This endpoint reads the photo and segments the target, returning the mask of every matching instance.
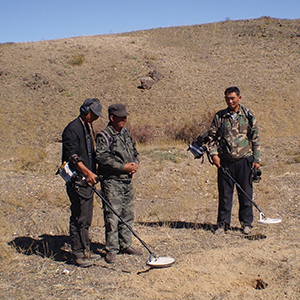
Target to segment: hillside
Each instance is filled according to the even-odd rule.
[[[2,299],[271,299],[299,299],[299,275],[300,265],[296,255],[300,245],[299,213],[300,169],[299,131],[300,67],[300,19],[290,20],[263,17],[259,19],[229,21],[200,25],[164,28],[110,35],[78,37],[29,43],[12,43],[0,44],[0,138],[1,142],[0,219],[0,295]],[[68,249],[68,232],[69,204],[62,180],[54,175],[60,162],[61,134],[66,124],[78,115],[80,105],[87,97],[98,97],[106,110],[109,105],[116,102],[124,102],[128,108],[130,125],[138,128],[149,125],[155,137],[149,144],[139,144],[141,167],[135,178],[136,202],[136,231],[159,256],[173,256],[177,261],[170,269],[149,270],[145,265],[147,253],[141,258],[118,257],[118,264],[109,267],[102,258],[92,269],[84,270],[71,265]],[[237,85],[242,91],[242,104],[254,110],[259,123],[262,148],[263,180],[255,186],[255,199],[268,217],[284,219],[280,224],[264,226],[255,223],[256,230],[253,239],[243,239],[239,231],[236,200],[233,212],[233,234],[224,238],[213,235],[217,211],[216,170],[207,161],[203,164],[186,151],[187,143],[171,140],[166,135],[166,128],[177,128],[178,124],[190,124],[225,107],[223,92],[227,86]],[[104,233],[101,206],[96,201],[92,231],[93,248],[103,251]],[[156,70],[164,76],[148,90],[140,88],[140,79],[152,70]],[[269,284],[262,290],[255,289],[258,279]],[[106,124],[106,118],[96,123],[98,130]]]

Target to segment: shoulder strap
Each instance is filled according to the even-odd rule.
[[[253,117],[251,113],[250,113],[248,109],[247,109],[243,106],[241,104],[241,109],[242,109],[245,115],[248,120],[249,124],[249,125],[252,129],[253,123]],[[225,109],[218,111],[218,115],[221,121],[220,123],[220,127],[222,127],[223,123],[223,118],[224,120],[223,116],[225,115],[226,111],[226,109]]]
[[[248,120],[250,128],[254,127],[253,126],[253,117],[249,111],[250,110],[248,110],[244,107],[241,105],[241,107],[244,113]]]
[[[123,130],[124,134],[128,137],[131,137],[130,133],[128,128],[124,127]]]
[[[109,134],[107,130],[104,129],[100,131],[99,134],[103,136],[105,138],[107,146],[110,147],[113,141],[113,139],[111,135]]]
[[[247,134],[249,141],[252,141],[254,132],[253,131],[253,116],[249,110],[249,109],[244,108],[246,107],[241,106],[244,113],[248,120],[248,130]]]
[[[218,128],[218,133],[220,136],[220,138],[223,134],[222,130],[223,131],[224,116],[226,113],[227,109],[223,109],[223,110],[218,111],[217,115],[219,116],[220,122]]]

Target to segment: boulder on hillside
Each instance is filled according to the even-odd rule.
[[[163,78],[163,76],[159,71],[155,70],[151,70],[147,75],[140,78],[140,80],[141,84],[139,88],[146,89],[151,89],[151,88],[155,82],[157,82]]]
[[[162,79],[163,77],[163,76],[160,72],[156,70],[153,70],[149,72],[148,75],[150,77],[155,81],[157,82],[158,81]]]
[[[152,86],[155,82],[156,81],[152,78],[148,76],[143,76],[145,77],[140,78],[140,82],[141,82],[140,88],[147,89],[151,89]]]

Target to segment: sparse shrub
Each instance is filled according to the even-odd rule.
[[[152,160],[155,160],[161,163],[164,161],[170,161],[177,164],[187,157],[187,155],[186,154],[175,150],[171,148],[169,149],[156,149],[149,151],[144,151],[142,152],[143,154],[149,156],[147,157],[151,157]]]
[[[135,141],[144,144],[146,144],[150,142],[154,139],[154,130],[152,126],[147,124],[144,125],[130,124],[129,123],[128,127],[130,130],[132,136]]]
[[[76,55],[75,55],[71,58],[70,63],[72,65],[77,65],[79,66],[83,64],[85,60],[85,58],[84,54],[78,54]]]
[[[295,163],[300,163],[300,155],[296,155],[294,158]]]
[[[21,146],[17,151],[17,155],[18,159],[15,162],[15,166],[16,170],[21,171],[25,171],[36,172],[34,171],[44,172],[48,170],[47,165],[43,162],[46,157],[46,151],[42,148],[26,146]]]
[[[126,54],[125,57],[125,59],[129,59],[136,60],[139,58],[135,56],[133,56]]]
[[[205,133],[209,128],[211,124],[213,117],[214,113],[210,112],[208,112],[196,118],[195,116],[193,119],[185,119],[180,121],[176,121],[176,124],[172,123],[167,124],[165,129],[165,133],[170,139],[177,140],[181,140],[186,142],[190,142],[196,138],[200,135]]]

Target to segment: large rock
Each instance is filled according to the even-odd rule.
[[[140,87],[144,89],[151,89],[152,86],[155,82],[156,81],[152,78],[148,76],[143,76],[145,77],[140,78],[141,85]]]
[[[159,71],[155,70],[151,70],[147,75],[140,78],[141,85],[140,88],[146,89],[150,89],[155,82],[157,82],[163,78],[163,76]]]

